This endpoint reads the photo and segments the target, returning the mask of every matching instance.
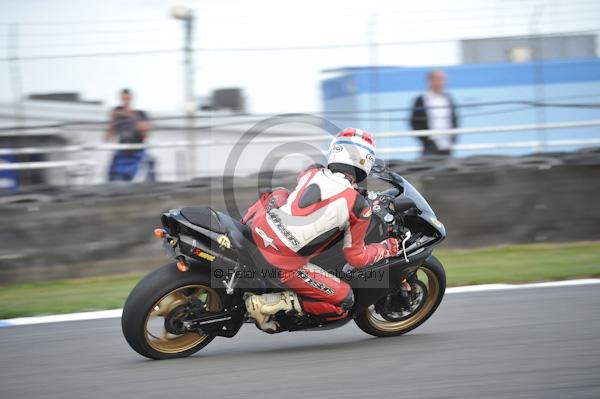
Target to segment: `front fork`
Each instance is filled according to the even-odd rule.
[[[417,294],[415,288],[417,283],[416,270],[403,279],[401,285],[391,292],[390,292],[376,304],[376,309],[379,313],[384,312],[391,307],[396,308],[404,308],[412,306]]]

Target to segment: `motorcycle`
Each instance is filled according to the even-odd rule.
[[[253,242],[250,228],[227,215],[207,207],[185,207],[164,213],[161,218],[163,227],[155,230],[155,234],[175,261],[150,272],[131,291],[123,308],[122,331],[129,345],[140,354],[151,359],[165,359],[189,356],[208,345],[216,337],[234,337],[248,320],[244,300],[247,295],[289,290],[276,277],[276,270],[266,262]],[[406,179],[387,169],[382,160],[376,160],[371,176],[388,183],[391,187],[381,192],[359,189],[371,206],[373,214],[365,242],[380,242],[389,236],[397,237],[402,248],[397,256],[382,260],[366,268],[354,269],[348,267],[342,253],[342,238],[338,239],[311,261],[351,285],[356,302],[347,316],[338,320],[324,320],[311,315],[280,312],[273,316],[279,327],[277,331],[320,330],[340,327],[352,320],[366,333],[379,337],[398,336],[417,328],[435,312],[443,298],[446,286],[446,276],[443,266],[432,254],[433,248],[445,239],[445,228],[421,194]]]

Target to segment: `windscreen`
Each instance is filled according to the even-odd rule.
[[[404,192],[403,194],[412,199],[415,203],[421,212],[427,213],[434,214],[434,212],[425,199],[412,184],[409,183],[406,179],[402,178],[403,182]]]

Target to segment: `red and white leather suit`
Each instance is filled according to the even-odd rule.
[[[389,255],[388,246],[384,244],[365,244],[364,239],[371,219],[371,209],[363,198],[343,174],[335,173],[319,165],[314,165],[300,174],[296,188],[292,193],[284,189],[277,189],[271,193],[264,194],[259,201],[250,208],[243,221],[251,226],[254,241],[267,261],[281,270],[281,281],[300,296],[302,307],[305,312],[328,318],[343,317],[353,304],[353,295],[350,285],[309,262],[334,240],[343,235],[343,253],[349,264],[355,267],[365,267]]]

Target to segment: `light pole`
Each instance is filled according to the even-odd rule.
[[[532,44],[532,58],[534,85],[534,97],[536,102],[540,103],[545,101],[545,93],[543,49],[543,38],[539,33],[539,24],[544,12],[545,4],[538,4],[532,11],[530,21],[530,40]],[[540,149],[543,153],[546,149],[547,132],[545,128],[540,128],[539,125],[545,124],[546,120],[546,112],[545,107],[539,106],[535,108],[537,129],[536,130],[538,141],[542,144]]]
[[[22,95],[22,82],[19,61],[19,24],[9,24],[9,32],[7,36],[7,51],[8,55],[10,80],[12,92],[14,116],[16,126],[24,125],[24,117],[25,115]]]
[[[369,103],[369,110],[368,114],[370,119],[367,125],[371,131],[379,131],[380,127],[378,122],[376,122],[375,118],[378,114],[376,110],[379,106],[379,79],[378,58],[378,44],[376,41],[376,35],[377,23],[379,15],[378,13],[371,13],[369,19],[367,33],[367,37],[369,56],[370,75],[369,76],[369,86],[370,93],[368,97]]]
[[[174,6],[171,11],[171,16],[183,22],[184,32],[184,41],[182,49],[184,60],[184,86],[185,102],[186,124],[189,146],[190,144],[189,157],[188,176],[191,180],[195,175],[196,167],[196,143],[194,129],[194,115],[196,107],[194,88],[193,41],[193,31],[195,19],[195,15],[194,10],[184,6]]]

